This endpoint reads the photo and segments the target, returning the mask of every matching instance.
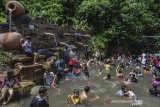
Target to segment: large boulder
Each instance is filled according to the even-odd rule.
[[[12,98],[12,102],[13,101],[17,99],[20,99],[25,96],[29,95],[31,90],[35,85],[33,82],[29,81],[23,81],[25,82],[20,82],[20,83],[22,87],[21,89],[19,86],[15,85],[14,88],[14,94]],[[5,99],[6,99],[10,96],[9,95],[8,93]]]
[[[30,91],[35,85],[35,83],[31,81],[22,81],[24,82],[20,82],[20,83],[22,87],[21,89],[20,87],[16,85],[14,86],[15,96],[23,95],[24,96],[29,95]]]

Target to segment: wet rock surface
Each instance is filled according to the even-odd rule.
[[[36,50],[40,48],[51,48],[56,47],[56,43],[55,42],[59,43],[57,44],[59,46],[60,46],[59,44],[61,42],[63,42],[69,44],[75,44],[76,42],[80,42],[85,45],[89,39],[91,37],[89,33],[85,31],[77,31],[71,27],[66,26],[62,27],[60,27],[57,25],[53,24],[49,22],[44,18],[40,17],[38,17],[33,20],[31,20],[33,21],[29,24],[34,26],[34,29],[33,29],[29,31],[25,30],[21,33],[24,33],[25,36],[29,36],[28,35],[32,36],[33,46],[34,49]],[[76,32],[78,32],[78,33],[80,37],[76,37]],[[24,29],[27,29],[25,26]],[[29,30],[29,27],[28,28]]]

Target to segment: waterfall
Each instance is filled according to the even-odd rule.
[[[12,28],[12,9],[8,9],[9,11],[9,32],[11,32]]]
[[[54,36],[54,40],[56,47],[58,54],[58,60],[59,58],[59,52],[57,40],[55,35],[52,36]]]

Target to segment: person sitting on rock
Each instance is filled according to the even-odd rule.
[[[5,77],[3,82],[1,86],[1,92],[2,94],[0,98],[0,101],[4,101],[3,104],[5,105],[6,104],[11,100],[14,93],[14,92],[13,88],[16,83],[19,87],[22,87],[19,82],[17,78],[15,76],[13,71],[9,71],[11,72],[7,72],[7,77]],[[4,100],[8,92],[9,94],[9,96],[6,102]]]
[[[34,63],[36,63],[38,57],[38,53],[33,53],[32,49],[32,45],[31,38],[32,37],[28,36],[26,38],[26,42],[25,40],[23,44],[22,42],[22,48],[24,52],[27,57],[34,57]]]

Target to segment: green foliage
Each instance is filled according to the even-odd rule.
[[[4,62],[7,58],[7,56],[4,52],[0,52],[0,69],[3,68],[4,64]]]
[[[95,52],[102,48],[105,48],[105,43],[108,41],[107,38],[104,37],[104,35],[97,35],[93,37],[92,37],[90,41],[91,45],[91,48],[93,52]]]
[[[133,46],[139,44],[147,44],[151,41],[157,42],[155,40],[142,38],[142,36],[152,36],[160,34],[160,2],[157,0],[46,0],[19,0],[25,7],[31,17],[35,17],[39,16],[46,17],[50,21],[55,23],[59,25],[68,24],[66,25],[72,26],[76,29],[86,29],[90,31],[93,36],[90,41],[93,52],[99,48],[107,48],[109,43],[112,43],[113,47],[121,46],[127,49],[131,49],[129,45]],[[0,9],[0,21],[5,21],[5,15],[2,9]]]
[[[88,27],[87,22],[86,20],[79,20],[75,18],[72,18],[74,28],[77,29],[85,29],[89,31],[92,30]]]
[[[93,32],[97,34],[100,33],[102,33],[103,30],[109,27],[110,23],[110,11],[109,6],[110,8],[110,4],[109,0],[84,0],[80,6],[77,8],[79,8],[77,14],[78,18],[83,20],[87,20],[88,25],[90,26],[88,27],[91,27]]]
[[[0,22],[5,22],[6,21],[4,12],[2,12],[3,10],[3,3],[0,3]]]

